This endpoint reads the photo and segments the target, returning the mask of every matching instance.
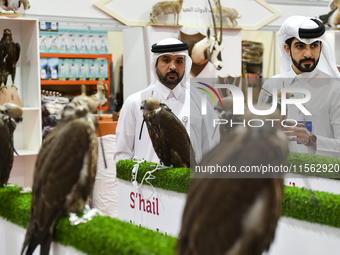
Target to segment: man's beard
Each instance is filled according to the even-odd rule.
[[[311,58],[301,59],[298,63],[292,56],[291,54],[291,58],[294,65],[299,71],[304,72],[312,72],[316,67],[319,61],[320,57],[320,54],[319,57],[316,62],[314,58]],[[305,66],[305,67],[302,66],[303,62],[305,62],[306,61],[311,61],[314,63],[306,65]]]
[[[183,74],[180,78],[179,74],[175,71],[171,71],[166,73],[165,76],[162,75],[158,68],[156,68],[156,72],[158,77],[162,84],[166,85],[167,86],[175,86],[180,83],[184,76],[184,72]],[[171,79],[167,76],[171,73],[173,73],[177,74],[177,78]]]

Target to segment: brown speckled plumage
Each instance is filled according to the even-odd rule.
[[[77,212],[81,211],[92,192],[95,178],[97,162],[97,143],[96,128],[97,124],[95,116],[92,114],[88,105],[94,101],[85,96],[78,96],[70,104],[66,105],[62,113],[62,119],[49,135],[44,141],[38,156],[34,176],[34,180],[32,192],[32,203],[30,220],[23,247],[22,254],[31,255],[39,243],[41,246],[41,255],[48,255],[50,246],[52,238],[54,225],[59,216],[71,212]],[[92,107],[93,111],[97,107]]]
[[[10,173],[11,172],[14,158],[13,155],[13,133],[16,128],[16,124],[22,120],[22,112],[21,108],[13,103],[6,103],[0,107],[0,187],[6,185],[9,179]]]
[[[275,178],[264,178],[258,175],[256,176],[261,178],[249,178],[246,173],[243,177],[230,178],[226,172],[211,178],[210,173],[200,173],[200,178],[192,178],[183,215],[182,225],[177,244],[177,254],[182,255],[194,254],[199,255],[203,254],[216,255],[226,254],[231,255],[261,255],[263,251],[268,249],[274,237],[277,224],[281,211],[281,204],[283,189],[283,179],[276,175]],[[240,166],[253,166],[268,165],[277,166],[286,164],[288,153],[288,145],[286,135],[282,133],[280,124],[273,128],[267,128],[271,123],[262,129],[248,128],[237,128],[218,145],[201,161],[200,166],[226,166],[231,165],[240,170]],[[267,117],[279,118],[273,115]],[[262,118],[258,116],[254,118]]]
[[[143,116],[144,120],[147,125],[148,130],[155,152],[162,163],[167,166],[180,167],[190,167],[190,155],[195,153],[191,149],[189,136],[183,124],[168,107],[168,106],[162,103],[157,99],[152,96],[142,101]]]

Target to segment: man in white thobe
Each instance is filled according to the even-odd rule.
[[[152,46],[152,52],[151,69],[154,75],[155,79],[147,88],[128,97],[125,102],[121,110],[116,132],[117,139],[116,146],[116,152],[114,156],[115,162],[124,159],[129,159],[136,158],[158,163],[159,160],[153,148],[146,125],[141,130],[143,119],[142,111],[140,108],[142,100],[151,96],[152,90],[154,97],[166,104],[184,125],[189,135],[192,146],[195,152],[197,162],[219,142],[219,134],[217,131],[213,136],[213,118],[218,119],[212,108],[208,108],[207,116],[202,116],[200,110],[200,95],[194,90],[190,91],[190,84],[187,82],[191,68],[192,61],[188,54],[189,45],[173,38],[169,38],[160,41]]]
[[[277,38],[280,49],[281,74],[275,76],[265,82],[260,94],[258,104],[266,103],[272,94],[277,92],[273,88],[279,89],[283,88],[303,88],[310,92],[312,98],[303,105],[312,115],[305,114],[293,104],[287,104],[287,119],[295,121],[289,121],[284,129],[289,135],[290,141],[289,145],[291,151],[306,153],[311,153],[330,156],[340,157],[340,85],[339,81],[340,75],[335,63],[335,56],[331,47],[326,38],[324,25],[319,21],[309,17],[297,16],[292,16],[283,23],[278,33]],[[300,99],[305,97],[306,93],[292,92],[289,99]],[[296,126],[296,121],[300,122]]]

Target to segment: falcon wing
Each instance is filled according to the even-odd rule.
[[[52,237],[51,230],[56,220],[62,213],[66,211],[65,205],[68,195],[87,169],[83,168],[85,157],[89,151],[89,139],[86,124],[82,119],[77,119],[56,127],[44,142],[37,159],[32,195],[32,204],[30,221],[25,240],[24,247],[30,245],[26,254],[30,254],[38,244],[48,247]],[[83,187],[82,193],[78,194],[81,200],[91,192],[87,191],[92,187]],[[85,181],[83,184],[88,185]]]
[[[0,116],[0,187],[1,187],[7,183],[12,166],[13,160],[13,151],[11,150],[10,143],[10,137],[9,130],[7,126],[4,122],[2,118],[1,113]]]
[[[180,120],[169,110],[165,108],[159,118],[157,125],[159,128],[165,144],[166,148],[170,151],[171,157],[171,164],[175,167],[185,167],[190,165],[190,139],[186,130],[184,126]]]
[[[16,55],[15,63],[19,60],[21,48],[20,49],[20,44],[19,43],[15,43]]]

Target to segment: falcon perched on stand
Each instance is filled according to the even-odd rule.
[[[143,118],[147,125],[148,131],[155,151],[161,163],[162,163],[166,166],[181,167],[190,167],[190,154],[195,155],[191,148],[189,135],[181,121],[171,111],[167,105],[161,102],[156,98],[152,96],[142,101],[141,109],[143,110]]]
[[[202,254],[217,255],[226,254],[241,255],[261,255],[264,250],[268,250],[274,237],[277,224],[281,211],[281,204],[283,189],[283,180],[280,175],[268,174],[266,177],[260,173],[238,173],[242,166],[254,166],[267,165],[276,166],[285,165],[288,157],[288,144],[286,136],[281,130],[280,122],[276,121],[273,128],[270,122],[266,122],[262,128],[253,128],[240,126],[233,130],[233,134],[229,136],[212,150],[200,163],[198,167],[211,166],[228,166],[235,167],[236,172],[222,172],[218,174],[211,174],[207,172],[196,173],[191,182],[187,196],[187,200],[183,215],[182,225],[177,244],[177,254],[181,255],[194,254],[198,255]],[[275,116],[263,116],[269,119],[279,119],[279,115]],[[246,119],[261,119],[261,116],[255,116]]]
[[[45,255],[49,254],[50,244],[52,240],[54,225],[60,216],[72,212],[78,212],[82,210],[92,192],[95,179],[97,163],[97,139],[96,132],[97,122],[95,117],[92,113],[97,108],[97,104],[91,99],[82,95],[73,99],[72,102],[66,105],[61,115],[61,120],[48,136],[44,140],[38,156],[34,175],[34,179],[32,191],[32,201],[29,225],[28,226],[21,254],[31,255],[37,246],[40,244],[41,255]]]
[[[16,64],[19,58],[20,54],[20,47],[19,43],[14,43],[13,39],[12,38],[12,34],[10,29],[5,29],[3,33],[3,36],[0,42],[0,91],[7,83],[7,79],[9,74],[11,75],[12,79],[12,84],[11,86],[16,88],[17,89],[14,84],[16,72]]]
[[[22,121],[22,109],[14,103],[4,103],[0,108],[0,188],[6,185],[8,181],[12,167],[13,163],[13,150],[14,152],[13,143],[13,134],[16,127],[16,124]]]
[[[0,0],[0,8],[1,8],[6,11],[12,11],[14,12],[17,11],[20,7],[22,3],[23,5],[24,10],[30,9],[31,6],[29,0]]]

